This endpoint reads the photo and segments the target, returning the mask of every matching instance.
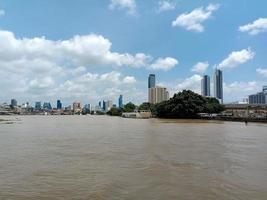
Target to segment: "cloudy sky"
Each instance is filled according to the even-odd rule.
[[[147,100],[147,77],[149,73],[155,73],[158,85],[166,86],[172,94],[183,89],[191,89],[199,93],[201,76],[205,74],[212,75],[214,67],[222,69],[224,74],[224,90],[225,102],[241,100],[249,94],[254,93],[261,90],[262,85],[267,84],[267,1],[235,0],[204,0],[200,1],[188,0],[70,0],[29,0],[25,1],[17,0],[0,0],[0,102],[10,102],[10,98],[15,98],[20,102],[50,101],[55,105],[56,99],[62,99],[64,106],[76,101],[95,104],[100,100],[112,99],[116,104],[119,95],[123,93],[125,101],[131,101],[137,104]]]

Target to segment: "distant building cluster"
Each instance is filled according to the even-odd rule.
[[[148,102],[154,104],[159,103],[163,101],[169,100],[169,93],[165,87],[156,86],[156,81],[155,74],[150,74],[148,78]]]
[[[0,105],[0,114],[44,114],[61,115],[82,114],[90,114],[105,113],[109,111],[113,107],[117,107],[116,103],[115,105],[111,100],[102,101],[102,103],[100,100],[98,105],[94,107],[91,106],[91,104],[86,104],[82,107],[82,103],[77,101],[73,102],[73,104],[65,107],[63,107],[61,100],[57,100],[56,103],[56,107],[52,107],[51,103],[50,102],[46,102],[42,103],[41,101],[37,101],[34,106],[31,106],[28,102],[21,104],[23,105],[18,105],[17,100],[12,98],[10,104],[5,103],[1,104]],[[120,95],[118,99],[118,105],[119,109],[124,107],[123,102],[123,95]]]

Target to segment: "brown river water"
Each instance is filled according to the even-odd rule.
[[[56,200],[70,199],[79,200],[115,200],[119,199],[146,200],[192,199],[201,200],[267,200],[267,124],[248,123],[247,127],[244,123],[190,120],[128,119],[104,116],[16,116],[4,117],[0,118],[12,120],[7,122],[0,122],[0,200],[18,200],[22,199],[31,200],[47,199]]]

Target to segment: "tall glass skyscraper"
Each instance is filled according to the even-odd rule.
[[[150,74],[148,78],[148,88],[151,88],[155,87],[156,82],[155,78],[155,74]]]
[[[62,109],[62,104],[60,100],[57,100],[57,109]]]
[[[118,102],[119,108],[123,108],[123,96],[121,95],[120,94]]]
[[[221,70],[217,69],[215,69],[213,80],[214,80],[214,97],[218,99],[222,104],[223,102],[223,75]]]
[[[201,92],[202,96],[210,96],[210,77],[208,75],[204,75],[201,82]]]

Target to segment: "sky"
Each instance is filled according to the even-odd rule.
[[[0,0],[0,102],[10,102],[11,97],[17,99],[19,104],[24,102],[49,101],[54,105],[57,99],[61,99],[65,106],[77,101],[94,104],[101,100],[112,100],[117,103],[119,95],[123,94],[125,102],[133,102],[137,104],[147,101],[147,78],[150,73],[156,74],[156,85],[165,86],[169,90],[171,95],[184,89],[189,89],[199,93],[201,89],[201,77],[205,74],[212,76],[215,67],[223,70],[224,92],[224,102],[240,101],[248,95],[261,91],[263,85],[267,84],[267,1],[261,0],[204,0],[200,1],[188,0],[53,0]]]

